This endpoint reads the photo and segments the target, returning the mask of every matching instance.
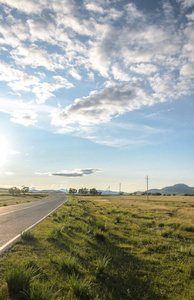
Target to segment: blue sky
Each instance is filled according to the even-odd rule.
[[[78,188],[85,187],[90,188],[118,190],[121,182],[121,189],[126,192],[146,189],[146,175],[150,177],[149,188],[159,188],[178,183],[184,183],[194,187],[194,158],[193,154],[194,144],[194,103],[193,98],[194,80],[194,0],[148,1],[139,0],[133,1],[110,0],[86,1],[55,0],[2,0],[0,6],[0,132],[1,139],[0,162],[0,181],[2,187],[20,186],[24,185],[40,189]]]

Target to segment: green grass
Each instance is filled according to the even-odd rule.
[[[106,196],[97,197],[77,197],[73,200],[71,199],[44,221],[31,231],[25,234],[33,236],[24,237],[9,251],[0,256],[0,300],[11,300],[12,289],[8,283],[9,271],[13,269],[16,275],[22,267],[22,273],[33,271],[28,280],[21,297],[29,297],[25,299],[54,299],[59,300],[63,299],[72,300],[76,299],[107,300],[111,299],[120,300],[175,300],[194,299],[194,236],[193,231],[194,197],[181,197],[177,196],[169,197],[150,196],[149,202],[142,196]],[[25,275],[20,281],[25,283]]]
[[[21,239],[24,241],[33,241],[35,239],[34,234],[32,231],[28,230],[29,231],[24,231],[21,235]]]
[[[8,291],[10,299],[18,300],[27,299],[27,296],[30,289],[30,282],[32,281],[34,274],[34,269],[32,268],[26,268],[25,266],[16,264],[12,264],[7,270],[5,279],[8,287]]]
[[[45,194],[28,193],[24,195],[20,194],[22,195],[15,196],[11,195],[8,191],[6,188],[2,194],[2,190],[0,190],[0,207],[6,206],[19,204],[36,201],[45,199],[49,197],[51,197]]]

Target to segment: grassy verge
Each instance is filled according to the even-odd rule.
[[[119,300],[132,299],[142,300],[179,299],[194,299],[194,250],[193,246],[194,232],[193,216],[194,212],[194,198],[181,197],[163,198],[151,197],[148,203],[143,197],[113,196],[104,196],[102,197],[79,197],[70,200],[55,212],[29,234],[25,236],[8,252],[0,256],[0,299],[96,299],[104,300],[111,299]],[[20,275],[17,270],[21,270]]]
[[[45,194],[28,193],[24,195],[13,196],[7,191],[6,191],[2,193],[0,191],[0,207],[2,207],[12,205],[19,204],[36,201],[45,199],[49,197],[51,197]]]

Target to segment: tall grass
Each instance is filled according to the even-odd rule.
[[[98,258],[96,261],[96,272],[97,276],[101,276],[104,275],[106,269],[111,259],[106,256],[105,256]]]
[[[7,284],[10,298],[14,300],[17,299],[27,299],[27,295],[30,289],[30,284],[32,280],[34,275],[34,272],[33,268],[27,268],[23,265],[14,264],[8,268],[5,277]]]
[[[51,294],[46,289],[41,287],[42,286],[33,286],[30,290],[29,296],[28,299],[31,300],[55,300]]]
[[[77,258],[73,257],[75,256],[68,257],[65,255],[63,255],[59,257],[56,261],[57,264],[61,270],[69,274],[76,273],[78,273],[79,268],[79,264]]]
[[[24,231],[21,235],[21,239],[24,241],[32,241],[36,238],[35,237],[33,232],[28,230],[29,231]]]
[[[91,289],[92,285],[91,283],[91,279],[87,278],[79,278],[79,276],[74,274],[73,274],[69,277],[70,293],[70,294],[76,297],[76,299],[85,300],[93,299],[90,297],[92,296]]]

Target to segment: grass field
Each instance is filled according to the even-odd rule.
[[[0,299],[73,299],[124,300],[128,299],[151,300],[167,299],[172,300],[194,299],[194,224],[193,220],[194,214],[194,197],[170,196],[150,196],[149,203],[144,196],[117,196],[81,197],[72,198],[43,222],[31,231],[24,234],[19,242],[9,251],[0,256]]]
[[[25,203],[28,202],[36,201],[45,199],[50,196],[43,194],[30,193],[24,194],[26,195],[21,194],[17,196],[13,196],[9,193],[7,189],[0,189],[0,207],[12,205]]]

